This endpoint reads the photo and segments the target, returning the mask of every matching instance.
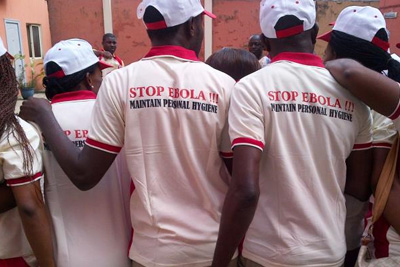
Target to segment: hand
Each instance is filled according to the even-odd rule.
[[[19,115],[22,119],[36,123],[40,126],[41,126],[41,122],[40,121],[41,119],[45,119],[48,115],[52,115],[52,108],[48,100],[45,99],[35,98],[32,97],[22,103],[22,106],[20,107],[20,111]]]
[[[113,58],[113,56],[110,52],[106,51],[104,51],[103,50],[102,55],[105,59],[109,59]]]

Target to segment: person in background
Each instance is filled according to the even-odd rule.
[[[135,189],[131,197],[131,220],[134,234],[129,254],[134,266],[150,266],[154,267],[171,266],[182,266],[204,267],[210,265],[218,234],[221,210],[227,187],[220,174],[221,167],[233,158],[227,131],[227,118],[230,95],[235,82],[231,77],[209,66],[198,59],[204,35],[204,16],[217,17],[206,11],[199,0],[143,0],[137,8],[138,19],[143,19],[152,47],[144,58],[125,67],[114,71],[104,78],[92,114],[91,126],[83,151],[77,151],[62,133],[48,103],[40,99],[30,99],[21,108],[21,116],[37,122],[60,165],[74,184],[82,190],[88,190],[98,183],[123,147]],[[232,257],[231,266],[236,266],[236,258]]]
[[[12,193],[1,190],[1,202],[9,202],[8,207],[2,209],[0,216],[0,266],[25,267],[51,267],[56,266],[53,255],[53,248],[51,236],[51,226],[46,210],[41,189],[43,174],[40,136],[34,127],[16,116],[14,112],[18,94],[18,87],[14,69],[7,54],[3,43],[0,37],[0,184],[9,186]],[[14,199],[16,207],[12,208]]]
[[[260,69],[260,65],[257,58],[251,53],[243,49],[231,48],[226,47],[214,53],[206,60],[206,64],[207,64],[214,68],[227,74],[237,81],[250,74]]]
[[[116,55],[117,45],[118,44],[117,39],[115,35],[111,33],[107,33],[103,35],[102,42],[103,49],[101,50],[93,50],[95,54],[99,59],[99,60],[104,62],[112,66],[112,67],[107,68],[102,70],[103,74],[103,78],[104,77],[109,73],[114,70],[117,69],[124,67],[124,63],[121,58]]]
[[[90,266],[103,267],[117,266],[122,267],[128,267],[132,265],[126,253],[131,239],[131,229],[129,219],[130,176],[127,169],[125,157],[121,154],[115,161],[98,184],[87,192],[83,192],[74,186],[57,162],[52,152],[52,146],[45,144],[44,160],[46,172],[45,196],[53,223],[56,248],[55,254],[58,267]],[[96,99],[96,95],[102,82],[102,75],[101,70],[111,66],[101,61],[93,54],[91,45],[83,39],[69,39],[57,43],[47,52],[44,58],[44,69],[46,75],[44,79],[45,93],[51,104],[54,115],[64,133],[77,149],[82,149],[86,140],[90,126],[90,119]]]
[[[242,79],[236,84],[232,94],[229,115],[229,131],[234,153],[232,180],[224,203],[218,240],[212,266],[226,266],[244,235],[243,266],[343,266],[346,252],[345,234],[344,234],[346,211],[344,192],[362,201],[367,201],[370,195],[371,154],[371,119],[368,107],[339,85],[324,67],[322,59],[313,54],[318,28],[316,24],[316,9],[314,1],[262,0],[260,8],[260,24],[264,36],[263,41],[273,60],[268,66]],[[351,103],[351,109],[345,107]]]
[[[356,60],[377,73],[384,73],[394,80],[400,83],[400,63],[395,60],[388,52],[389,44],[389,37],[384,17],[379,9],[368,6],[363,7],[359,6],[351,6],[346,8],[340,13],[332,30],[318,37],[318,38],[328,42],[324,58],[326,62],[340,58],[350,58]],[[372,144],[374,157],[372,187],[374,191],[388,153],[397,135],[397,131],[392,121],[388,118],[372,110],[373,122],[373,140]],[[373,228],[375,251],[375,257],[379,258],[400,255],[400,238],[396,231],[385,218],[387,216],[382,216],[376,223]],[[360,243],[361,236],[363,232],[363,224],[359,223],[361,227],[347,231],[348,235],[352,241],[348,244],[348,248],[354,250],[352,262],[350,260],[349,267],[356,260]],[[365,214],[361,212],[358,219],[361,223]]]
[[[265,51],[264,45],[261,40],[261,35],[259,34],[255,34],[251,36],[250,37],[248,43],[248,51],[255,55],[258,60],[261,67],[262,68],[268,65],[271,61],[271,60],[268,56],[264,56],[264,49]]]

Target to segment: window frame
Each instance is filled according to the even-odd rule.
[[[43,57],[42,35],[41,26],[40,24],[30,23],[27,24],[27,28],[29,51],[30,55],[29,53],[30,58],[35,59],[42,59]],[[39,41],[40,57],[35,54],[35,45],[33,35],[33,27],[38,27]]]

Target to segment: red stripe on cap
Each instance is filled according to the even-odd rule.
[[[61,71],[58,71],[54,73],[47,75],[47,77],[62,78],[66,76],[63,70],[59,70]]]
[[[332,34],[332,30],[328,32],[320,35],[316,37],[318,38],[316,39],[324,40],[322,41],[330,42]]]
[[[387,51],[389,49],[390,45],[389,43],[380,39],[376,37],[374,37],[371,42],[377,46],[381,48],[385,51]]]
[[[264,144],[260,141],[254,139],[248,138],[238,138],[232,141],[232,147],[234,147],[238,145],[248,145],[255,146],[262,150],[263,150],[264,146]]]
[[[295,35],[300,33],[304,31],[304,27],[303,25],[300,25],[296,26],[283,30],[276,31],[276,34],[277,38],[283,38]]]
[[[156,30],[163,29],[167,28],[167,25],[165,21],[158,21],[160,22],[146,23],[145,24],[148,30]]]
[[[121,147],[114,146],[102,143],[92,139],[88,138],[86,140],[86,144],[88,144],[88,145],[99,149],[102,150],[112,153],[119,153],[121,149]]]
[[[31,182],[40,177],[43,175],[41,172],[38,173],[32,176],[28,176],[15,179],[11,179],[6,181],[7,185],[10,186],[15,185],[22,184],[26,183]]]
[[[359,150],[368,149],[372,147],[372,142],[364,144],[356,144],[354,145],[353,150]]]

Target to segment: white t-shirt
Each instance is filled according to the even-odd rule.
[[[0,137],[0,183],[4,182],[9,186],[22,186],[33,182],[39,180],[43,177],[42,172],[42,159],[41,144],[39,135],[35,128],[20,118],[17,118],[32,148],[33,154],[32,175],[27,176],[23,167],[23,159],[22,148],[12,133],[7,140],[6,134]],[[20,216],[17,207],[0,214],[0,259],[17,258],[17,257],[32,258],[33,253],[24,232]],[[34,262],[29,262],[30,266],[34,266]]]
[[[89,146],[111,153],[117,153],[124,146],[130,173],[136,188],[131,199],[132,224],[134,229],[133,241],[129,255],[135,261],[146,266],[205,266],[211,264],[217,238],[222,207],[227,188],[221,177],[220,173],[225,167],[220,155],[232,157],[226,125],[229,99],[235,81],[227,75],[214,69],[198,60],[194,52],[177,46],[161,46],[152,48],[145,58],[126,67],[110,73],[104,80],[94,109],[92,125],[87,142]]]
[[[131,266],[127,253],[131,236],[131,228],[129,220],[129,208],[130,186],[131,180],[126,165],[124,155],[118,156],[100,182],[93,188],[88,191],[81,191],[75,187],[60,167],[49,147],[45,146],[44,162],[46,171],[45,196],[53,224],[56,247],[55,251],[57,266],[62,267],[76,267],[85,266],[108,267],[112,266],[125,267]],[[90,120],[96,96],[93,92],[85,90],[65,93],[57,95],[52,99],[52,110],[63,131],[77,147],[83,148],[90,125]]]
[[[320,58],[311,54],[295,53],[281,53],[266,67],[244,78],[236,85],[232,95],[229,117],[230,135],[233,147],[240,145],[252,146],[263,151],[260,166],[260,196],[256,213],[247,233],[243,250],[243,256],[264,266],[342,266],[346,250],[344,228],[346,212],[345,201],[343,194],[346,180],[346,160],[352,151],[371,148],[371,116],[367,107],[338,84],[324,67]]]

